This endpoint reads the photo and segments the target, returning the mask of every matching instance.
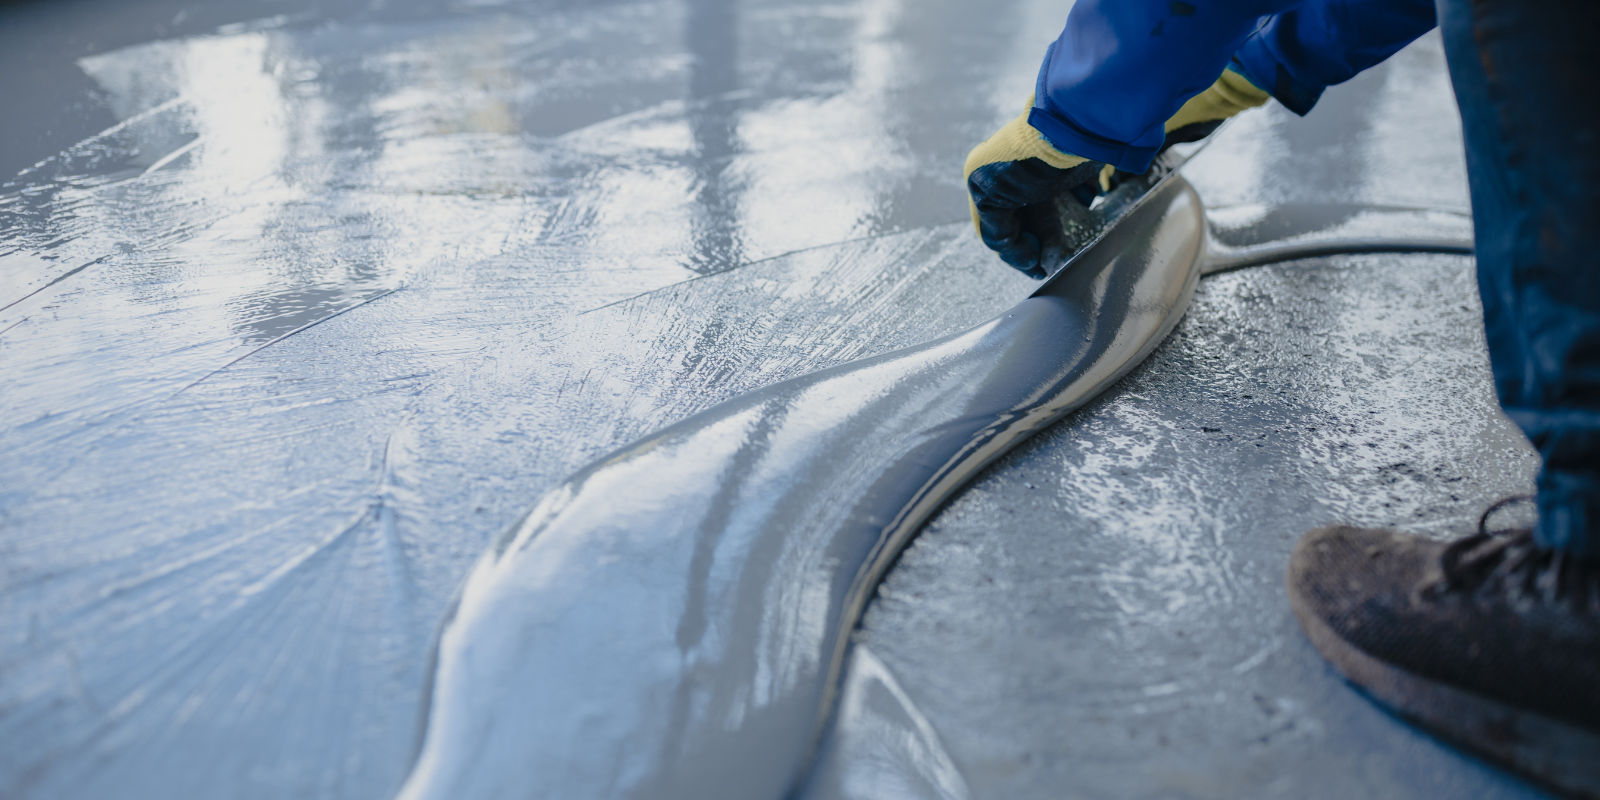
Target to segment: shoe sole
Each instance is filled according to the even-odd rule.
[[[1562,793],[1587,800],[1600,800],[1600,734],[1538,713],[1520,709],[1474,693],[1429,680],[1376,659],[1343,639],[1305,607],[1291,587],[1289,593],[1292,609],[1314,647],[1364,693],[1399,716],[1452,743],[1505,766]]]

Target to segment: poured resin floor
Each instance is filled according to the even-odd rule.
[[[1015,112],[1068,3],[869,0],[829,4],[714,0],[590,3],[41,0],[0,3],[0,75],[0,187],[0,797],[389,798],[406,778],[425,698],[429,649],[449,601],[476,557],[559,480],[615,447],[753,387],[966,328],[1025,298],[1034,283],[1000,264],[972,237],[959,175],[966,149]],[[891,573],[864,620],[840,726],[826,744],[809,792],[818,797],[1533,797],[1535,789],[1441,746],[1375,710],[1317,659],[1286,610],[1280,579],[1294,537],[1326,521],[1396,524],[1441,535],[1464,530],[1488,501],[1530,487],[1535,457],[1493,406],[1468,257],[1362,255],[1301,261],[1207,278],[1174,338],[1115,390],[995,466],[930,524]],[[1251,216],[1286,201],[1373,203],[1465,211],[1460,138],[1437,40],[1428,36],[1380,68],[1330,92],[1305,120],[1273,107],[1246,115],[1184,171],[1217,213]],[[886,692],[899,722],[873,710],[871,691]]]

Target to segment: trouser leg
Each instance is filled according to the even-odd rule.
[[[1463,122],[1476,235],[1477,270],[1495,386],[1503,408],[1528,436],[1545,460],[1538,479],[1539,544],[1590,559],[1600,559],[1600,3],[1583,0],[1438,0],[1438,17]]]

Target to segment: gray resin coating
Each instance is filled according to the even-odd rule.
[[[1471,244],[1442,237],[1395,240],[1320,235],[1361,214],[1390,215],[1392,210],[1305,207],[1278,210],[1280,242],[1224,246],[1220,258],[1207,259],[1207,241],[1216,242],[1195,192],[1180,178],[1155,186],[1168,170],[1158,169],[1141,185],[1124,185],[1102,205],[1098,237],[1031,297],[1000,317],[957,335],[772,385],[712,408],[595,463],[555,489],[474,569],[441,638],[430,719],[418,764],[402,798],[475,796],[700,797],[727,791],[741,797],[781,797],[806,775],[813,742],[831,711],[850,632],[885,570],[930,514],[978,471],[1021,441],[1094,397],[1143,360],[1181,317],[1203,269],[1218,270],[1342,249],[1469,249]]]
[[[955,488],[1026,435],[1045,427],[1111,384],[1158,343],[1181,315],[1200,273],[1206,230],[1199,199],[1182,179],[1170,181],[1034,297],[968,332],[773,385],[706,411],[596,463],[554,490],[474,569],[441,639],[430,721],[415,773],[400,797],[782,797],[802,778],[855,621],[883,571],[916,529]]]

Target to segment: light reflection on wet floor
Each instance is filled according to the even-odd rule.
[[[12,180],[0,196],[0,545],[7,576],[0,598],[5,665],[0,683],[0,794],[9,797],[267,796],[384,797],[400,783],[412,748],[427,649],[444,607],[472,559],[546,488],[604,451],[751,387],[962,328],[1014,303],[1032,288],[971,241],[958,171],[967,148],[1015,110],[1065,9],[1053,3],[853,2],[831,5],[702,0],[578,5],[408,3],[280,18],[242,1],[227,28],[87,53],[75,65],[103,100],[84,115],[117,123]],[[1408,256],[1301,265],[1210,280],[1179,341],[1116,395],[999,467],[940,518],[892,577],[863,634],[940,735],[978,797],[1048,793],[1074,779],[1095,796],[1345,794],[1344,769],[1395,797],[1440,780],[1478,794],[1526,791],[1377,717],[1315,661],[1294,637],[1275,589],[1289,535],[1251,513],[1251,503],[1312,497],[1274,520],[1296,527],[1335,515],[1376,522],[1413,518],[1439,531],[1475,512],[1478,494],[1445,501],[1431,467],[1515,446],[1489,407],[1462,260]],[[1428,40],[1335,92],[1304,122],[1276,110],[1249,115],[1186,172],[1214,206],[1305,199],[1464,207],[1458,136],[1435,42]],[[1279,440],[1272,459],[1201,458],[1178,432],[1201,417],[1266,433],[1324,414],[1351,424]],[[1454,375],[1481,389],[1382,439],[1381,453],[1346,457]],[[1121,644],[1123,682],[1040,627]],[[1224,650],[1172,649],[1163,624],[1199,636],[1224,615]],[[1527,455],[1475,479],[1480,496],[1526,483]],[[1293,401],[1236,405],[1247,381],[1292,386]],[[1272,342],[1306,336],[1303,354],[1246,352],[1249,330]],[[1250,705],[1287,709],[1293,736],[1251,715]],[[36,3],[5,36],[59,22]],[[1163,764],[1165,784],[1118,778],[1136,764]],[[1397,512],[1373,481],[1415,481]],[[1484,431],[1438,444],[1429,424]],[[1191,680],[1170,671],[1178,660],[1211,670]],[[1171,685],[1142,706],[1123,695]],[[1377,392],[1381,423],[1359,415]],[[985,576],[1005,588],[973,596]]]

